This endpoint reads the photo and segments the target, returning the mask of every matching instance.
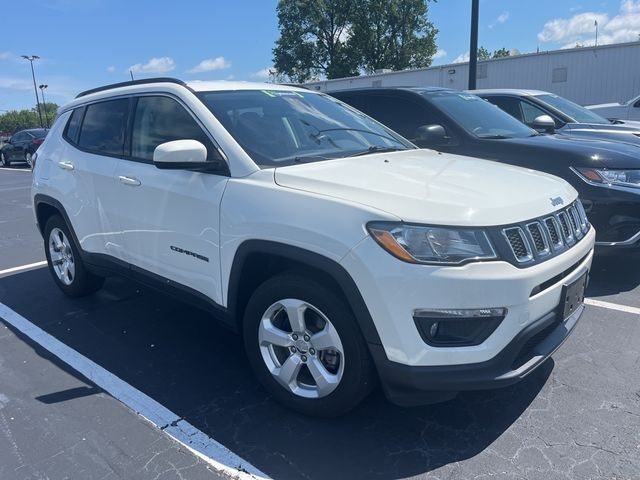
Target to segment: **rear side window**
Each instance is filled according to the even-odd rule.
[[[64,133],[64,137],[70,142],[77,145],[82,119],[84,114],[85,108],[81,107],[73,110],[72,114],[68,122]]]
[[[507,113],[508,113],[519,121],[523,121],[523,119],[520,107],[520,100],[517,98],[508,97],[504,96],[497,96],[493,97],[484,97],[490,102],[497,106]]]
[[[190,139],[200,141],[207,149],[209,160],[214,160],[219,158],[213,144],[203,130],[185,108],[176,101],[168,97],[160,96],[147,96],[138,98],[134,119],[131,142],[131,156],[136,159],[152,161],[155,148],[159,145],[169,141]]]
[[[90,151],[98,154],[122,156],[124,152],[125,134],[129,108],[129,99],[118,99],[92,104],[88,106],[82,124],[78,144],[81,147]]]
[[[418,97],[414,102],[404,97],[375,94],[373,95],[338,96],[338,98],[350,104],[410,140],[415,139],[418,127],[429,124],[442,123]]]

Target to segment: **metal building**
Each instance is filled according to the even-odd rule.
[[[628,43],[577,48],[518,55],[478,62],[477,77],[477,88],[522,88],[542,90],[552,92],[583,105],[625,101],[640,94],[640,41]],[[305,86],[322,91],[332,91],[352,88],[402,86],[438,86],[466,90],[468,78],[468,63],[458,63],[420,69],[381,73],[370,75],[340,79],[311,82]]]

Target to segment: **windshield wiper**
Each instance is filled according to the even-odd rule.
[[[388,147],[376,145],[373,145],[362,151],[356,152],[347,156],[348,157],[352,157],[361,156],[374,153],[380,153],[400,151],[406,150],[406,148],[392,147]]]

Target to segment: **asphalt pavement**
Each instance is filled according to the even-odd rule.
[[[96,295],[79,299],[67,299],[55,286],[45,266],[0,277],[0,301],[49,334],[149,396],[275,479],[476,479],[640,479],[640,314],[589,306],[573,334],[553,358],[516,386],[492,391],[464,393],[444,404],[403,409],[389,404],[379,390],[348,415],[332,420],[307,418],[278,406],[255,380],[245,359],[240,338],[217,325],[203,312],[122,278],[110,278]],[[213,474],[202,462],[112,397],[67,368],[36,345],[10,329],[0,327],[0,478],[157,478],[210,478]],[[29,172],[0,171],[0,270],[43,260],[42,240],[35,228],[29,204]],[[628,307],[640,307],[640,257],[598,258],[592,271],[588,297]]]

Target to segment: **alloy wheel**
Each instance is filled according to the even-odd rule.
[[[275,302],[263,314],[259,325],[258,338],[262,358],[269,371],[282,386],[298,396],[306,398],[323,398],[338,388],[344,372],[344,349],[337,330],[327,317],[317,308],[302,300],[289,298]]]
[[[70,242],[64,232],[58,228],[53,228],[50,233],[48,244],[52,267],[57,277],[63,284],[68,286],[72,284],[75,278],[75,264],[74,257]]]

